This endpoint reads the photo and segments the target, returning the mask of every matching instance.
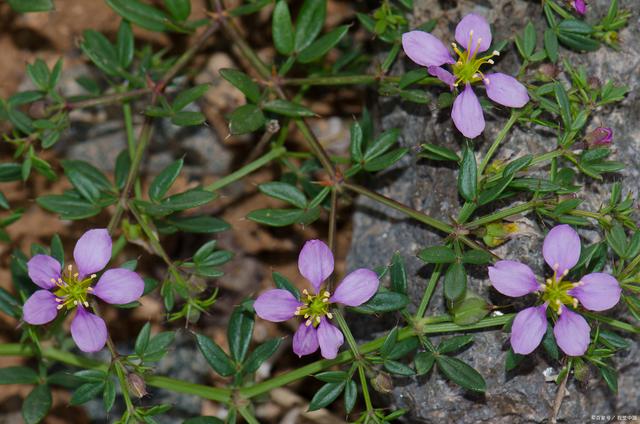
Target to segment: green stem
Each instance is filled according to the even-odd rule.
[[[434,268],[424,293],[420,304],[415,316],[416,319],[420,319],[423,318],[429,303],[441,274],[442,264],[437,264]]]
[[[367,412],[371,412],[374,410],[372,405],[371,398],[369,393],[367,380],[366,378],[364,366],[358,364],[358,371],[361,383],[361,386]]]
[[[334,310],[333,313],[336,322],[340,328],[340,329],[344,335],[348,345],[354,357],[356,358],[360,355],[359,350],[357,343],[350,330],[346,321],[339,310]]]
[[[337,75],[333,76],[314,76],[303,78],[288,78],[281,81],[282,85],[297,86],[326,86],[347,85],[370,84],[378,82],[399,82],[402,77],[379,75]],[[438,78],[431,77],[427,77],[417,82],[417,83],[423,85],[444,85]]]
[[[125,373],[126,371],[124,367],[120,361],[115,361],[114,365],[116,373],[120,386],[124,401],[125,401],[126,408],[130,415],[135,415],[135,407],[132,402],[129,391],[129,387],[127,381]]]
[[[66,104],[66,107],[71,110],[86,108],[117,103],[128,100],[148,94],[150,94],[152,90],[149,88],[142,88],[124,92],[118,93],[82,100],[75,102],[70,102]]]
[[[517,120],[520,116],[521,112],[512,111],[511,115],[509,119],[501,130],[496,137],[494,141],[487,152],[479,166],[477,172],[478,176],[482,176],[485,169],[491,159],[498,148],[500,144],[505,138],[509,131],[513,126]]]
[[[244,406],[240,408],[238,408],[238,411],[248,424],[260,424],[260,423],[251,411],[250,411],[248,406]]]
[[[210,191],[216,191],[236,181],[241,179],[245,176],[264,166],[273,160],[283,155],[287,150],[283,147],[275,147],[268,153],[228,175],[220,179],[205,187],[205,190]]]
[[[401,212],[420,222],[421,222],[433,228],[448,234],[452,233],[455,230],[451,226],[442,221],[433,218],[421,212],[417,211],[394,200],[369,190],[366,188],[358,185],[344,182],[341,186],[349,190],[365,196],[385,205]]]
[[[301,119],[296,119],[295,122],[298,128],[301,132],[304,137],[307,141],[312,150],[316,155],[318,159],[327,173],[333,178],[335,177],[335,170],[333,165],[328,155],[309,127],[306,122]]]
[[[544,201],[538,200],[534,200],[511,207],[503,209],[477,219],[466,224],[465,228],[469,230],[482,226],[486,224],[528,211],[544,205]]]

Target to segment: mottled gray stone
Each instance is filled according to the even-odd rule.
[[[504,365],[509,336],[497,330],[476,333],[474,344],[458,356],[479,370],[488,383],[485,396],[470,394],[433,372],[421,378],[398,379],[389,401],[395,406],[411,409],[407,423],[539,423],[547,421],[555,398],[557,385],[545,382],[543,371],[550,366],[559,367],[541,353],[533,355],[515,371],[505,374]],[[609,178],[605,184],[589,184],[580,195],[585,201],[584,207],[596,209],[608,196],[611,181],[623,178],[625,189],[637,196],[640,159],[638,152],[640,136],[640,101],[637,90],[640,85],[640,45],[634,41],[640,37],[638,13],[634,13],[627,28],[622,31],[623,48],[620,53],[604,47],[594,53],[581,55],[562,51],[573,63],[586,65],[589,75],[630,85],[632,91],[621,104],[597,112],[587,127],[608,126],[614,128],[616,153],[614,159],[623,161],[628,166],[621,174]],[[417,307],[431,271],[415,255],[421,248],[440,243],[441,236],[389,209],[362,197],[358,201],[355,215],[352,247],[348,260],[350,267],[376,266],[387,261],[397,250],[406,258],[413,308]],[[445,221],[456,215],[460,204],[456,188],[456,173],[452,168],[417,159],[415,155],[408,155],[397,167],[367,184],[371,189]],[[630,350],[615,357],[619,371],[619,395],[611,394],[596,372],[587,384],[578,384],[572,379],[558,417],[559,422],[576,423],[591,422],[591,415],[640,414],[640,393],[636,384],[640,375],[638,342]],[[452,40],[456,22],[470,11],[485,15],[493,25],[495,38],[504,39],[521,30],[530,18],[541,29],[543,25],[540,2],[515,0],[450,1],[414,0],[415,10],[414,23],[418,24],[432,18],[439,19],[434,33],[445,41]],[[401,128],[400,143],[415,152],[421,143],[428,142],[460,150],[463,140],[449,121],[450,109],[438,110],[431,106],[420,106],[393,98],[380,98],[374,108],[380,132],[390,128]],[[533,128],[515,128],[497,154],[497,158],[509,159],[527,153],[539,153],[549,150],[549,142],[555,143],[553,136]],[[530,220],[534,235],[517,238],[495,250],[499,256],[528,262],[539,276],[544,274],[544,265],[540,254],[543,230]],[[497,304],[510,303],[490,289],[485,268],[470,269],[469,289]],[[496,108],[488,118],[486,133],[475,140],[483,154],[505,121],[508,112]],[[506,72],[515,72],[517,56],[514,51],[502,57],[495,69]],[[353,316],[355,332],[363,339],[371,336],[371,320],[364,322]],[[446,311],[439,287],[429,307],[429,315]],[[607,0],[591,1],[589,14],[602,14],[608,4]],[[407,60],[397,66],[394,73],[416,67]],[[621,6],[638,10],[636,2],[621,1]],[[395,316],[380,325],[389,328],[397,323]],[[595,233],[585,232],[584,237],[593,238]]]

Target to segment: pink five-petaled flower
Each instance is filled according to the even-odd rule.
[[[585,15],[587,7],[585,0],[573,0],[572,5],[576,12],[581,15]]]
[[[590,341],[590,327],[584,318],[574,311],[580,303],[585,309],[593,311],[604,311],[616,305],[620,299],[621,289],[618,282],[612,275],[605,273],[593,273],[583,276],[579,281],[574,283],[562,280],[577,263],[580,256],[581,247],[579,235],[569,225],[560,225],[553,228],[546,236],[543,246],[543,255],[546,262],[554,271],[553,276],[546,280],[546,284],[539,284],[533,272],[528,266],[518,262],[506,260],[498,261],[493,267],[489,267],[489,276],[492,284],[500,293],[512,297],[519,297],[538,291],[543,304],[527,308],[517,314],[512,324],[511,343],[514,352],[520,354],[529,354],[539,345],[547,329],[547,307],[557,318],[553,332],[558,346],[569,356],[580,356],[585,353]]]
[[[62,272],[62,265],[51,256],[39,254],[31,258],[27,264],[29,276],[35,284],[42,288],[31,295],[23,307],[23,320],[30,324],[39,325],[48,323],[56,318],[58,311],[66,307],[69,311],[77,306],[77,311],[71,325],[72,337],[79,349],[85,352],[93,352],[101,350],[106,343],[107,331],[105,323],[100,317],[87,311],[89,304],[87,300],[88,295],[93,294],[109,304],[125,304],[137,300],[143,293],[144,283],[141,277],[135,272],[122,268],[116,268],[105,271],[93,287],[92,284],[97,272],[101,271],[111,259],[112,241],[106,229],[92,229],[83,234],[77,242],[73,252],[74,260],[78,270],[74,273],[72,265],[68,265],[67,272]]]
[[[427,67],[429,73],[447,84],[452,90],[462,84],[464,88],[454,101],[451,115],[457,129],[467,138],[474,138],[481,134],[485,127],[484,115],[479,101],[471,87],[472,82],[484,81],[487,96],[495,102],[505,106],[517,108],[523,107],[529,100],[526,88],[513,77],[502,73],[483,74],[479,68],[485,64],[494,64],[492,57],[500,54],[497,50],[488,55],[478,57],[478,54],[489,49],[492,39],[491,31],[488,23],[483,17],[476,14],[468,14],[458,24],[455,31],[455,39],[466,51],[461,51],[456,43],[451,43],[459,60],[454,60],[446,46],[437,38],[429,33],[417,30],[404,33],[402,37],[403,48],[408,57],[417,64]],[[451,65],[453,74],[441,66],[446,64]]]
[[[312,354],[320,347],[322,356],[327,359],[335,358],[338,350],[345,340],[340,330],[330,323],[333,316],[330,310],[332,302],[354,307],[365,303],[377,292],[379,281],[377,274],[369,269],[357,269],[346,276],[332,295],[325,289],[321,289],[322,284],[334,271],[334,259],[331,251],[325,243],[319,240],[310,240],[305,243],[299,255],[298,266],[301,275],[312,284],[312,295],[305,289],[301,300],[296,299],[289,291],[281,289],[272,289],[260,295],[254,303],[255,312],[263,319],[274,322],[282,322],[300,314],[304,319],[293,337],[293,350],[299,356]]]

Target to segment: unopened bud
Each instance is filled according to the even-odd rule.
[[[575,360],[573,365],[574,367],[574,374],[577,380],[583,383],[587,381],[590,377],[591,372],[589,366],[584,361],[580,360]]]
[[[34,102],[29,105],[28,113],[31,118],[36,119],[45,119],[47,116],[47,102],[43,100],[39,100]]]
[[[594,90],[598,90],[601,88],[602,84],[600,80],[600,79],[595,76],[592,76],[588,78],[587,82],[590,88]]]
[[[142,377],[135,373],[131,373],[127,375],[127,381],[129,388],[130,393],[139,398],[146,396],[148,394],[146,390],[146,385]]]
[[[483,240],[486,245],[491,248],[499,246],[509,240],[514,234],[518,233],[519,227],[517,223],[507,222],[503,222],[499,223],[493,223],[486,225],[485,229],[486,231],[483,236]]]
[[[605,127],[598,127],[584,136],[584,141],[588,147],[592,148],[594,147],[610,145],[612,142],[613,136],[613,132],[611,128]]]
[[[381,393],[389,393],[394,389],[393,381],[390,375],[384,372],[379,372],[375,377],[371,379],[371,383],[373,388],[377,391]]]

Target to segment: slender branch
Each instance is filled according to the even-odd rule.
[[[370,84],[378,82],[399,82],[402,77],[381,75],[332,75],[328,76],[314,76],[303,78],[289,78],[281,80],[281,85],[298,86],[326,86],[347,85]],[[416,83],[422,85],[445,85],[438,78],[430,77],[426,77]]]
[[[87,108],[104,105],[119,103],[123,101],[129,100],[149,94],[152,92],[151,88],[141,88],[124,92],[105,95],[98,97],[81,100],[74,102],[69,102],[65,104],[65,107],[70,110],[74,110],[78,109]]]
[[[434,268],[422,298],[421,302],[415,315],[415,319],[420,319],[424,317],[427,308],[441,274],[442,264],[437,264]]]
[[[264,166],[270,162],[286,153],[286,150],[283,146],[274,148],[268,153],[264,155],[234,172],[220,179],[205,187],[204,188],[205,190],[214,192],[238,180]]]
[[[481,177],[486,167],[501,143],[505,138],[508,133],[515,123],[520,116],[521,112],[513,110],[509,119],[501,130],[496,137],[494,141],[485,155],[482,161],[478,167],[477,175]]]

